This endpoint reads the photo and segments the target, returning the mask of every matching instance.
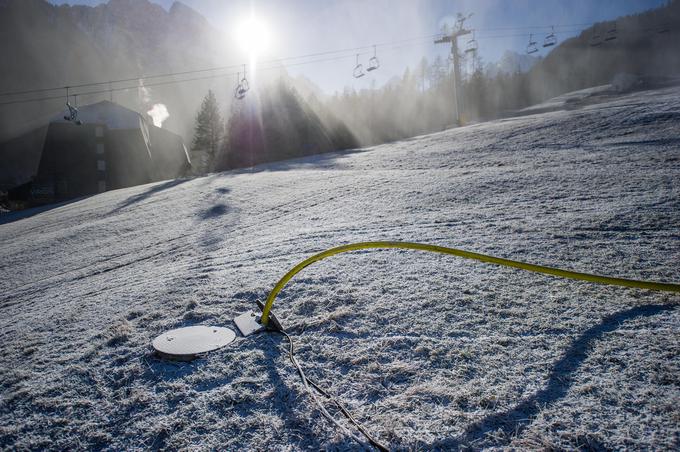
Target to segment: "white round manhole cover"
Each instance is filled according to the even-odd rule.
[[[228,328],[212,326],[189,326],[168,331],[155,338],[152,343],[153,347],[161,356],[172,359],[181,360],[192,360],[199,354],[216,350],[225,346],[235,340],[235,332]]]

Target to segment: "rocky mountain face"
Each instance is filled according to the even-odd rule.
[[[0,74],[2,93],[112,80],[225,65],[228,52],[224,47],[225,40],[220,32],[210,26],[203,16],[180,2],[175,2],[168,11],[147,0],[112,0],[96,7],[84,6],[53,5],[44,0],[0,0],[0,56],[6,63]],[[146,90],[131,89],[125,92],[114,92],[112,100],[142,112],[158,101],[168,105],[170,116],[167,127],[185,135],[201,97],[196,95],[208,87],[194,84],[182,84]],[[0,102],[32,98],[59,97],[46,101],[0,106],[0,142],[40,125],[63,109],[65,101],[65,89],[18,96],[2,96]],[[110,98],[109,92],[79,96],[78,101],[82,104]],[[109,84],[83,88],[79,92],[108,90]],[[134,86],[134,81],[124,86]]]

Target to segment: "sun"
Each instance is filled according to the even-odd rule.
[[[248,18],[239,23],[236,28],[235,33],[236,40],[241,50],[247,54],[252,60],[268,50],[270,45],[270,33],[269,28],[263,20],[252,14]]]

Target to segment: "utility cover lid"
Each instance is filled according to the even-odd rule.
[[[259,323],[259,317],[254,312],[250,311],[240,315],[234,319],[235,324],[243,335],[245,337],[250,335],[264,330],[264,326]]]
[[[235,333],[231,329],[222,327],[212,326],[190,326],[171,330],[162,334],[154,339],[152,343],[154,349],[161,355],[172,359],[187,360],[193,359],[199,354],[219,349],[231,343],[235,338]]]

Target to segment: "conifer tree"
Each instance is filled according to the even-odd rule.
[[[209,170],[214,164],[216,155],[220,147],[220,142],[223,136],[224,131],[224,127],[217,100],[212,90],[209,90],[203,100],[199,111],[196,118],[195,132],[192,144],[192,150],[202,150],[208,153],[208,162]]]

